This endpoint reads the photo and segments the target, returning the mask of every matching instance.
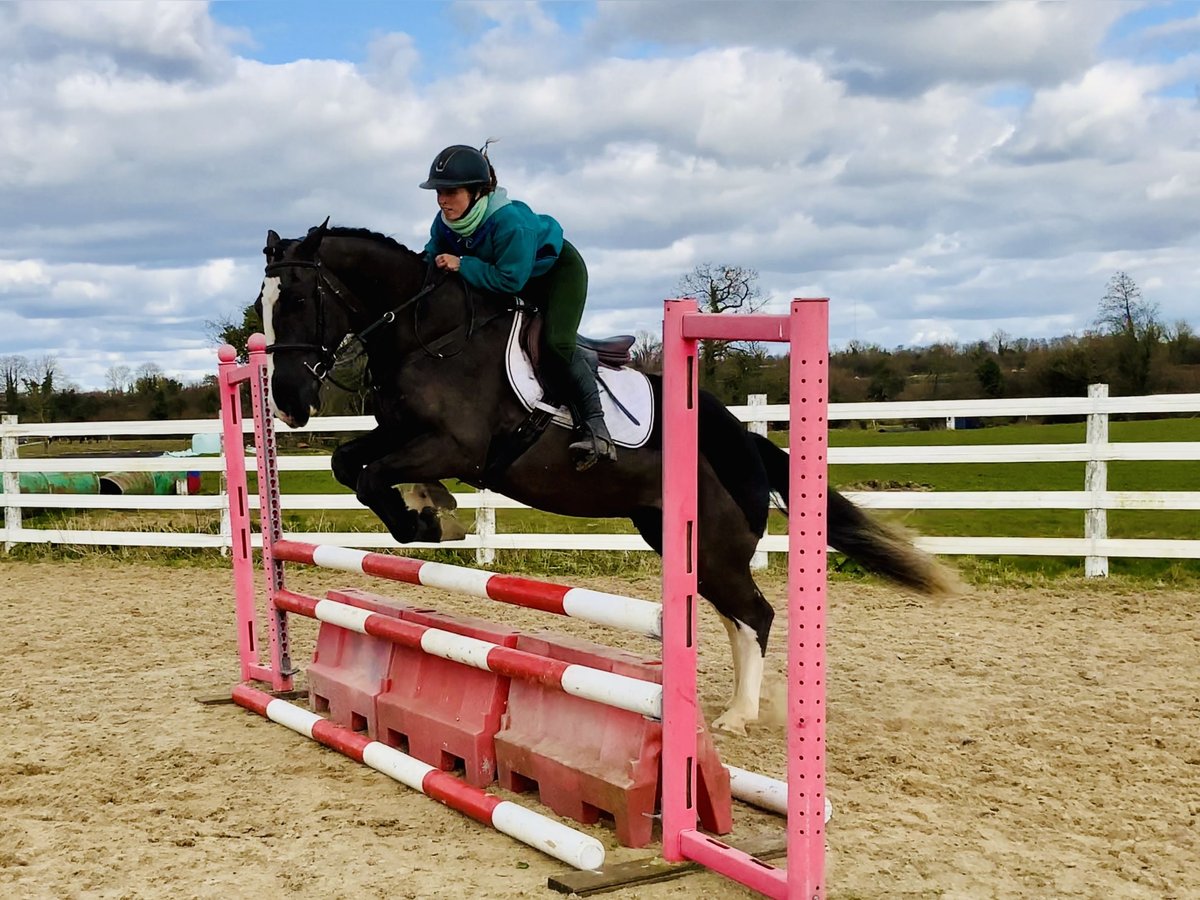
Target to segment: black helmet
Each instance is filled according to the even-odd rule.
[[[452,145],[439,153],[431,165],[428,179],[419,186],[423,189],[434,189],[464,187],[476,185],[489,185],[492,177],[489,163],[481,151],[466,145]]]

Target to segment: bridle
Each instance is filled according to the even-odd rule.
[[[331,375],[341,356],[355,342],[361,346],[360,354],[366,350],[366,339],[375,331],[394,322],[400,313],[421,301],[441,284],[436,280],[425,285],[415,294],[394,308],[384,313],[358,332],[349,332],[335,349],[316,343],[272,343],[265,348],[267,353],[284,352],[314,353],[319,357],[315,363],[303,362],[303,366],[320,384],[327,380],[344,390],[354,390],[337,382]],[[355,318],[365,318],[367,310],[350,289],[318,260],[293,259],[272,261],[266,265],[265,273],[268,278],[290,268],[309,268],[317,270],[317,336],[323,338],[325,331],[325,309],[328,295],[338,302]],[[417,339],[422,349],[430,356],[443,357],[443,354],[428,346],[417,331]],[[471,303],[471,322],[467,331],[468,341],[473,330],[474,307]],[[416,314],[414,310],[414,328],[416,324]]]

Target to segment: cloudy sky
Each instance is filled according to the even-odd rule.
[[[539,3],[83,2],[0,2],[0,356],[54,354],[65,376],[83,388],[103,387],[109,367],[150,362],[189,382],[215,370],[207,321],[235,315],[258,294],[266,229],[295,237],[322,220],[383,231],[412,246],[423,244],[435,204],[416,186],[443,145],[498,139],[491,156],[509,193],[558,218],[588,260],[593,285],[585,333],[658,330],[662,303],[681,275],[703,261],[753,266],[774,311],[794,296],[830,296],[834,345],[856,340],[889,346],[984,339],[1001,329],[1016,337],[1048,337],[1086,330],[1113,271],[1127,270],[1168,322],[1200,319],[1200,3]]]

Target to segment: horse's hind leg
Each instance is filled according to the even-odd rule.
[[[698,590],[718,611],[727,630],[733,657],[734,681],[733,697],[726,711],[713,722],[715,728],[744,734],[746,724],[755,721],[758,717],[764,658],[774,612],[759,590],[750,573],[749,563],[757,547],[759,536],[750,529],[743,513],[706,465],[701,465],[701,477],[698,565]],[[662,518],[660,510],[647,508],[635,511],[630,518],[649,545],[662,554]]]
[[[729,639],[732,653],[734,676],[733,696],[728,708],[712,723],[715,728],[734,733],[745,733],[746,724],[757,721],[758,717],[766,647],[774,612],[747,574],[745,580],[748,584],[735,584],[728,581],[715,586],[710,579],[700,585],[701,592],[719,611]],[[722,611],[736,606],[740,611],[730,614]]]
[[[726,711],[713,722],[714,727],[736,733],[744,733],[746,724],[757,721],[766,648],[775,613],[751,577],[750,562],[757,549],[760,536],[749,524],[748,515],[723,485],[706,461],[702,461],[699,480],[698,557],[698,589],[723,618],[732,650],[734,675],[733,697]]]

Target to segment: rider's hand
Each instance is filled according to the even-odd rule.
[[[440,254],[435,257],[435,262],[438,268],[455,272],[460,270],[460,258],[450,254]]]

